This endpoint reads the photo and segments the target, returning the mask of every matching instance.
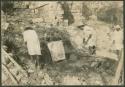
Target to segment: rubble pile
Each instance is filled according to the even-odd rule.
[[[51,23],[55,16],[61,17],[59,13],[63,14],[63,9],[61,9],[60,5],[55,2],[55,3],[51,4],[48,2],[39,4],[39,5],[35,4],[35,2],[31,3],[26,2],[28,3],[23,3],[23,5],[19,4],[15,4],[15,10],[13,14],[14,15],[8,15],[2,14],[2,23],[4,23],[2,29],[2,45],[6,47],[5,51],[6,55],[2,53],[2,63],[4,63],[2,66],[2,79],[2,85],[101,85],[110,84],[115,74],[115,71],[118,64],[117,62],[116,55],[108,55],[109,58],[108,58],[104,56],[104,52],[108,52],[111,48],[111,42],[110,35],[107,34],[111,32],[110,24],[103,22],[97,19],[103,19],[102,14],[104,18],[107,14],[105,16],[105,11],[97,15],[97,14],[92,15],[94,10],[89,8],[89,3],[88,5],[82,8],[90,10],[84,16],[86,16],[88,25],[91,25],[97,33],[97,54],[98,54],[102,55],[97,57],[90,55],[87,49],[82,48],[81,44],[83,43],[82,37],[83,37],[82,32],[76,28],[77,29],[73,29],[69,26],[67,27],[52,25],[55,23]],[[22,34],[23,29],[28,26],[30,26],[34,28],[37,33],[39,37],[41,48],[42,56],[45,60],[45,64],[44,69],[38,70],[40,71],[35,70],[34,66],[31,62],[27,53],[27,49],[24,43],[23,37]],[[66,59],[62,61],[58,62],[52,62],[49,48],[48,48],[47,44],[54,41],[60,41],[60,39],[63,43],[64,49],[66,57]],[[85,3],[77,3],[76,6],[72,2],[68,3],[68,4],[75,21],[77,22],[81,20],[82,19],[79,19],[83,17],[82,13],[85,14],[86,10],[82,12],[81,5]],[[36,8],[42,5],[43,5],[44,3],[45,7],[37,9]],[[6,23],[10,23],[8,24],[7,29],[3,29],[6,27]],[[50,18],[52,13],[54,17]],[[56,9],[54,6],[55,4],[57,7]],[[5,62],[8,61],[7,65]],[[54,13],[56,10],[56,15]],[[118,21],[120,21],[119,19],[118,17]],[[24,75],[27,74],[28,72],[28,75]],[[42,14],[45,13],[47,14]],[[103,55],[104,57],[101,56]]]

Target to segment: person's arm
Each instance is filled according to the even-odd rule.
[[[91,33],[88,38],[85,42],[86,45],[90,39],[91,39],[92,35]]]

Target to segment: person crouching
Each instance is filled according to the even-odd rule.
[[[26,45],[28,50],[28,54],[30,55],[32,61],[35,62],[35,68],[39,69],[40,68],[40,64],[39,60],[40,60],[41,51],[39,39],[37,33],[36,34],[35,29],[34,31],[32,27],[26,27],[24,30],[23,35],[24,41]]]
[[[119,58],[120,58],[121,52],[123,48],[123,31],[120,26],[121,25],[117,25],[113,27],[115,28],[113,29],[115,29],[112,35],[112,41],[113,39],[112,43],[114,48],[114,50],[116,53],[118,57]]]
[[[83,41],[84,47],[88,48],[89,49],[89,53],[92,55],[96,54],[96,32],[93,28],[86,24],[82,24],[79,26],[77,27],[80,28],[82,31],[83,29],[83,37],[84,35]]]

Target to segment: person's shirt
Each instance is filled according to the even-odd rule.
[[[32,42],[38,40],[38,37],[35,31],[33,30],[27,30],[23,32],[24,42]]]
[[[116,41],[115,42],[115,44],[119,44],[120,45],[121,44],[122,46],[123,42],[123,31],[121,30],[117,31],[115,30],[112,35],[112,40]]]
[[[26,31],[25,30],[23,34],[24,38],[24,41],[28,44],[26,44],[28,49],[28,53],[31,55],[41,55],[41,51],[40,44],[37,34],[34,30],[27,30]]]

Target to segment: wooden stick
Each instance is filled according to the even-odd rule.
[[[112,82],[112,85],[118,85],[118,83],[121,73],[123,66],[123,51],[121,51],[121,53],[120,57],[121,57],[116,71],[115,76],[115,77]]]
[[[44,5],[31,9],[34,10],[45,6],[49,4],[44,4]]]
[[[28,76],[28,73],[16,62],[11,56],[10,58],[10,54],[9,56],[8,53],[3,49],[2,48],[2,53],[3,53],[9,58],[12,63],[13,63],[20,69],[24,72],[25,72],[25,75]]]
[[[13,82],[17,84],[19,83],[12,73],[11,73],[5,64],[2,64],[2,65],[5,70],[9,75]]]
[[[118,60],[108,57],[101,56],[93,55],[87,55],[87,57],[93,57],[99,59],[103,59],[101,60],[105,59],[109,59],[113,60],[118,61]]]

